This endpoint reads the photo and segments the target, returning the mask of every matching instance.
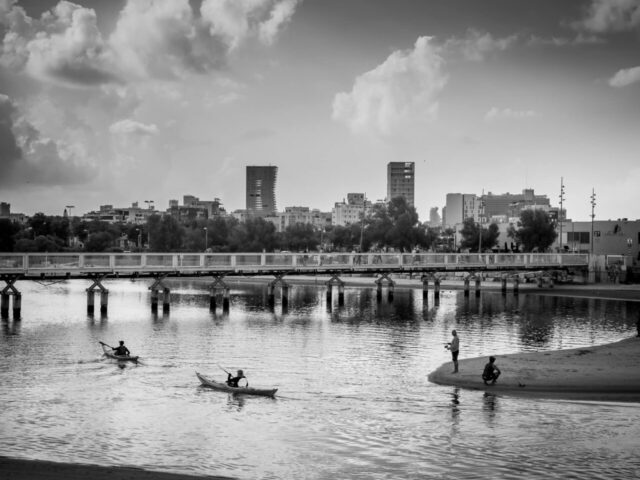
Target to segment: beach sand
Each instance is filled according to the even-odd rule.
[[[582,400],[640,402],[640,337],[633,337],[618,342],[599,346],[554,351],[534,352],[501,355],[497,352],[488,352],[487,356],[459,360],[459,373],[453,373],[453,362],[445,363],[428,376],[429,381],[440,384],[504,394]],[[495,364],[502,371],[496,385],[485,385],[481,377],[485,365],[490,355],[496,356]]]
[[[62,463],[32,460],[28,460],[0,457],[0,478],[7,480],[56,480],[60,479],[71,480],[196,480],[229,480],[231,477],[213,476],[196,476],[145,470],[131,467],[107,467],[95,465]]]

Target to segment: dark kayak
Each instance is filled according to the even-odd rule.
[[[221,391],[237,394],[257,395],[264,396],[274,396],[278,389],[261,389],[249,387],[232,387],[223,382],[218,382],[196,372],[197,376],[203,385],[210,388]]]
[[[130,361],[135,363],[139,362],[138,361],[139,356],[122,355],[118,355],[114,354],[112,349],[104,344],[101,344],[104,352],[104,355],[108,357],[109,358],[114,359],[120,361]]]

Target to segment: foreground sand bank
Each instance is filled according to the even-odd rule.
[[[196,476],[153,471],[130,467],[107,467],[94,465],[61,463],[44,461],[28,460],[0,457],[0,478],[7,480],[56,480],[60,479],[71,480],[193,480],[229,480],[231,477],[211,476]]]
[[[598,346],[554,351],[520,353],[503,355],[491,351],[486,357],[459,359],[459,373],[453,374],[452,362],[445,363],[429,375],[428,380],[437,384],[484,390],[488,392],[532,396],[538,396],[569,399],[640,402],[640,337],[633,337],[615,343]],[[490,354],[496,357],[496,364],[502,372],[496,385],[485,385],[480,377]]]

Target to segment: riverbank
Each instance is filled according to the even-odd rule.
[[[573,283],[557,284],[552,287],[548,286],[538,287],[536,283],[519,283],[519,291],[523,293],[551,296],[560,296],[603,299],[604,300],[619,300],[640,302],[640,284],[616,284],[604,283],[582,284]],[[291,285],[311,285],[324,286],[331,277],[327,276],[299,275],[285,277],[286,282]],[[228,276],[223,280],[230,286],[248,284],[264,284],[274,281],[274,276]],[[375,277],[360,275],[345,275],[340,277],[347,287],[366,287],[375,288]],[[418,278],[410,278],[391,276],[395,283],[395,289],[422,289],[422,281]],[[440,285],[440,291],[452,290],[456,291],[465,289],[463,282],[458,280],[443,280]],[[481,285],[481,291],[495,292],[501,292],[501,282],[484,281]],[[200,277],[192,277],[193,280],[211,284],[211,280]],[[513,285],[509,283],[508,294],[513,294]],[[474,294],[475,284],[471,283],[470,288],[471,294]],[[430,281],[429,289],[432,294],[434,285]]]
[[[486,391],[492,393],[584,400],[640,402],[640,337],[633,337],[614,343],[591,347],[552,351],[522,353],[502,355],[497,352],[487,352],[486,356],[459,360],[459,373],[452,373],[453,367],[452,362],[445,363],[428,376],[428,380],[432,383]],[[490,355],[494,355],[496,359],[495,364],[501,371],[500,377],[495,385],[484,385],[481,375]]]
[[[56,480],[60,479],[71,480],[174,480],[228,480],[232,477],[212,476],[199,476],[153,471],[130,467],[109,467],[85,464],[77,464],[32,460],[28,460],[0,457],[0,477],[9,480]]]

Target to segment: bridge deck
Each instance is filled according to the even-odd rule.
[[[0,253],[0,275],[18,275],[25,277],[79,278],[94,275],[138,276],[171,275],[199,276],[204,275],[252,275],[280,273],[292,275],[389,272],[419,272],[474,271],[491,270],[496,271],[574,269],[587,269],[589,264],[589,255],[585,254],[493,253],[471,254],[439,253],[367,253],[363,254],[335,253],[49,253]]]

